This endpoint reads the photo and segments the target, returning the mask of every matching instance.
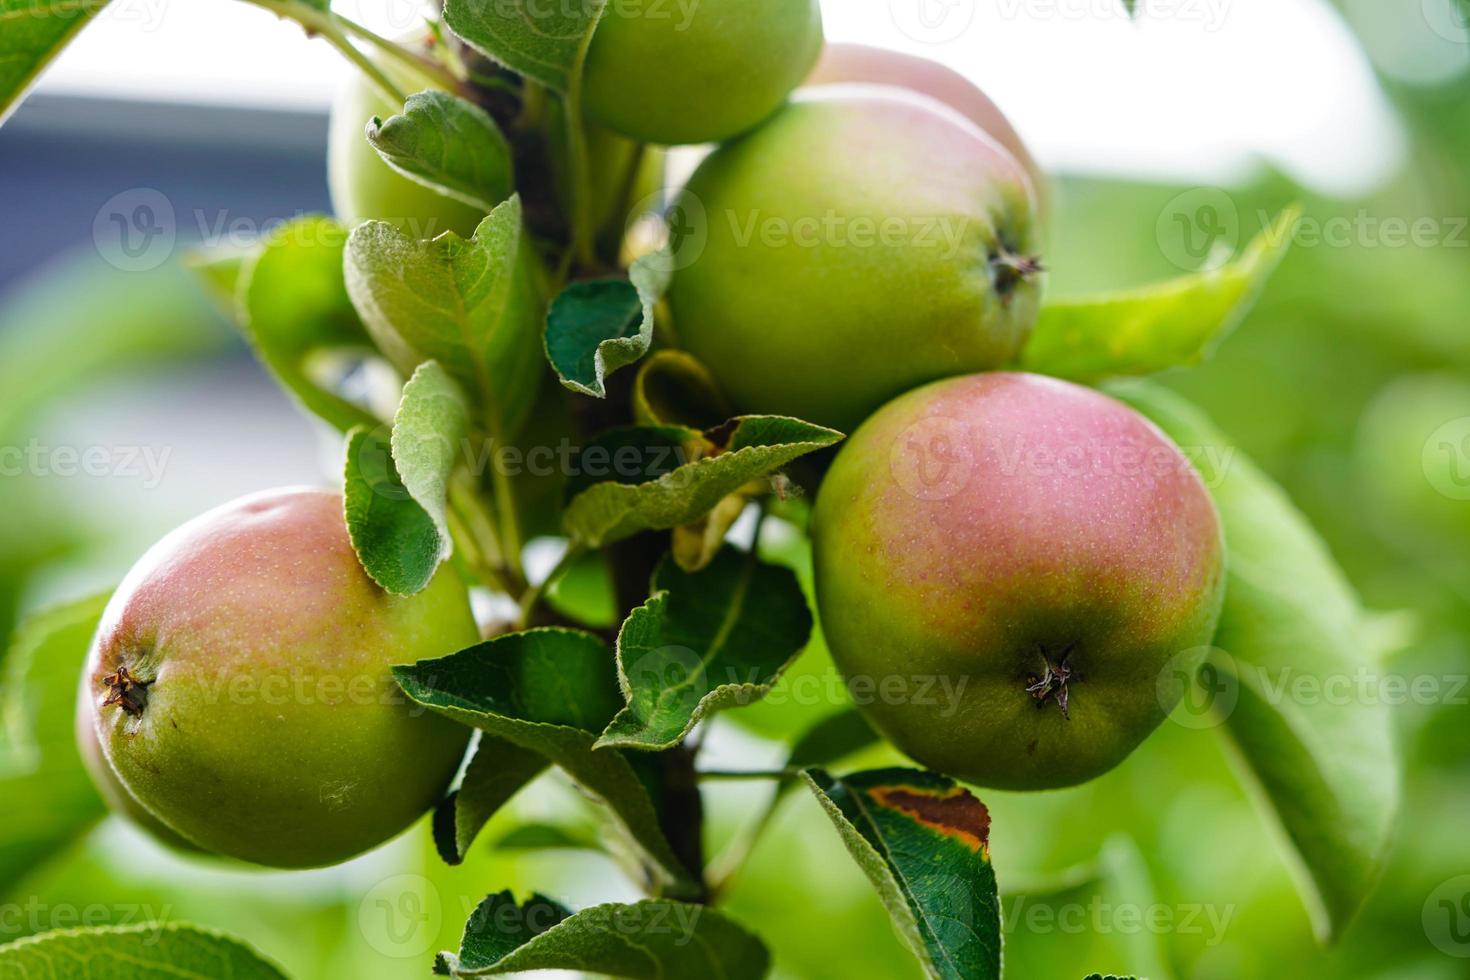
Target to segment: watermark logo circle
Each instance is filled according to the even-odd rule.
[[[158,268],[172,256],[177,240],[177,228],[175,211],[171,202],[162,192],[152,188],[132,188],[115,195],[102,205],[94,218],[93,241],[100,255],[112,266],[126,272],[144,272]]]
[[[1421,12],[1424,19],[1434,33],[1448,41],[1459,44],[1470,44],[1470,5],[1461,0],[1421,0]]]
[[[1423,907],[1421,922],[1426,936],[1437,949],[1449,956],[1464,959],[1470,959],[1470,873],[1447,880],[1437,887],[1426,900]]]
[[[637,698],[639,692],[653,695],[658,709],[678,708],[683,711],[693,711],[710,691],[710,684],[705,663],[698,653],[688,647],[668,645],[643,653],[624,667],[626,677]]]
[[[1163,255],[1183,271],[1212,271],[1224,265],[1236,251],[1240,238],[1240,217],[1238,208],[1230,195],[1218,188],[1198,187],[1174,196],[1162,209],[1156,223],[1156,241]]]
[[[938,501],[953,498],[968,486],[976,467],[976,459],[969,426],[960,420],[945,416],[933,416],[916,421],[899,433],[890,450],[890,470],[897,483],[909,495],[922,501]]]
[[[436,887],[421,875],[403,874],[383,880],[367,892],[358,908],[358,929],[370,946],[379,954],[394,959],[416,959],[424,957],[435,950],[443,920],[443,903]]]
[[[1432,433],[1422,449],[1423,472],[1434,490],[1448,499],[1459,501],[1470,501],[1470,415],[1447,422]]]
[[[899,31],[914,41],[934,45],[955,41],[971,28],[976,18],[977,8],[975,0],[888,0],[890,18]]]
[[[1239,701],[1239,681],[1236,661],[1229,653],[1216,647],[1204,646],[1183,651],[1171,658],[1157,676],[1155,689],[1159,704],[1171,722],[1192,730],[1204,730],[1218,727],[1231,716]]]
[[[710,231],[707,211],[702,201],[697,195],[686,190],[679,192],[671,201],[662,190],[649,195],[633,206],[629,213],[626,230],[629,239],[644,257],[640,261],[661,272],[672,273],[687,269],[701,258],[708,244]]]

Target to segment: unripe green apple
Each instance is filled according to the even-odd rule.
[[[1023,166],[962,116],[933,100],[886,86],[804,93],[765,126],[709,156],[695,173],[673,214],[676,272],[668,299],[679,341],[707,365],[740,411],[787,415],[849,431],[880,404],[918,385],[945,377],[1002,367],[1018,354],[1037,316],[1040,290],[1033,192]]]
[[[76,734],[79,753],[84,766],[95,788],[112,813],[125,818],[168,847],[187,852],[203,852],[200,848],[176,833],[138,803],[123,785],[105,758],[98,740],[93,721],[90,698],[85,696],[78,701]]]
[[[823,38],[818,0],[700,0],[695,4],[609,3],[588,48],[583,81],[584,105],[588,118],[633,139],[654,144],[677,145],[725,140],[751,129],[772,114],[808,73],[820,54]]]
[[[885,49],[850,43],[827,44],[817,65],[805,84],[815,86],[836,84],[867,83],[894,86],[918,92],[942,102],[964,115],[1011,153],[1026,169],[1038,194],[1045,196],[1046,178],[1012,124],[995,102],[960,73],[928,59]]]
[[[414,238],[429,239],[451,230],[463,238],[471,237],[485,215],[479,208],[443,194],[394,171],[367,142],[364,131],[373,117],[386,119],[403,111],[403,105],[393,105],[364,73],[356,71],[338,92],[330,113],[327,160],[329,189],[336,217],[350,227],[369,220],[384,220]],[[429,87],[424,80],[407,76],[393,65],[381,63],[380,67],[403,92],[416,93]]]
[[[983,786],[1018,790],[1062,787],[1088,781],[1120,763],[1163,720],[1182,691],[1159,680],[1195,666],[1213,637],[1223,598],[1222,528],[1209,493],[1179,449],[1137,412],[1095,391],[1050,378],[1002,372],[946,380],[912,392],[883,407],[843,447],[820,490],[813,518],[816,593],[827,642],[861,710],[892,743],[923,765]]]
[[[460,763],[470,733],[446,719],[411,709],[391,678],[390,665],[441,656],[473,645],[480,639],[463,584],[446,567],[421,594],[404,599],[384,593],[362,570],[348,537],[340,494],[314,490],[279,490],[244,498],[195,519],[160,541],[131,571],[103,615],[83,677],[85,706],[107,762],[131,797],[172,831],[205,849],[261,865],[296,868],[332,865],[375,847],[407,827],[441,798]]]

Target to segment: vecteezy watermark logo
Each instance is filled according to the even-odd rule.
[[[927,44],[942,44],[957,39],[971,28],[976,16],[976,0],[889,0],[890,17],[899,31],[913,40]]]
[[[662,191],[650,195],[639,202],[630,210],[627,227],[628,239],[644,257],[641,261],[660,272],[672,273],[688,268],[703,255],[709,239],[708,216],[702,201],[697,195],[686,191],[679,194],[670,202]]]
[[[635,698],[640,697],[639,692],[656,692],[656,711],[676,708],[691,713],[712,689],[705,664],[699,654],[687,647],[671,645],[661,647],[643,654],[625,667],[627,678],[633,689]]]
[[[1164,256],[1173,264],[1187,271],[1217,269],[1227,262],[1238,246],[1240,233],[1240,218],[1238,208],[1230,196],[1218,188],[1201,187],[1179,194],[1168,202],[1160,213],[1156,226],[1156,240]]]
[[[432,882],[419,875],[405,874],[386,879],[372,888],[363,899],[358,909],[358,925],[363,936],[374,950],[384,956],[396,959],[418,959],[433,951],[437,943],[443,915],[441,897]]]
[[[94,219],[93,238],[97,250],[108,263],[123,271],[140,272],[156,269],[172,256],[177,239],[177,228],[173,204],[160,191],[150,188],[133,188],[113,196],[99,210]]]
[[[1421,8],[1424,19],[1436,34],[1452,42],[1462,44],[1470,44],[1470,3],[1465,0],[1421,0]]]
[[[1434,432],[1425,443],[1422,456],[1423,471],[1432,487],[1443,496],[1452,500],[1470,501],[1470,416],[1448,421]]]
[[[1430,894],[1422,909],[1422,924],[1426,935],[1434,946],[1446,955],[1462,959],[1470,958],[1470,875],[1461,875],[1443,883]]]
[[[915,422],[902,431],[894,441],[890,450],[890,471],[902,489],[911,496],[924,501],[939,501],[954,497],[967,486],[974,472],[976,463],[970,428],[961,421],[950,417],[934,416]]]
[[[1239,700],[1239,686],[1235,661],[1226,651],[1211,647],[1199,647],[1179,653],[1168,662],[1158,676],[1156,691],[1160,705],[1173,723],[1195,730],[1213,728],[1225,722],[1233,712]]]

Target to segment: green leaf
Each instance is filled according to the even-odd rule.
[[[766,478],[795,459],[842,440],[841,433],[794,419],[747,415],[703,435],[706,445],[694,460],[686,462],[673,455],[683,448],[673,443],[680,430],[666,428],[624,430],[616,436],[624,446],[637,445],[639,435],[647,435],[643,472],[658,473],[653,479],[599,482],[582,490],[570,502],[564,515],[564,525],[571,538],[596,549],[646,530],[671,529],[699,521],[724,499],[752,481]]]
[[[30,980],[41,977],[51,980],[157,980],[160,976],[185,980],[286,980],[284,973],[241,942],[220,933],[190,925],[157,923],[123,927],[71,930],[43,934],[0,947],[0,980]]]
[[[1000,902],[989,853],[990,816],[985,806],[964,788],[937,774],[905,769],[875,770],[838,779],[818,768],[803,774],[855,860],[876,887],[895,925],[930,977],[948,980],[999,980],[1001,968]]]
[[[535,255],[524,236],[520,197],[513,196],[490,212],[468,242],[449,231],[430,241],[416,241],[386,222],[370,221],[355,229],[348,240],[345,259],[348,294],[378,346],[406,376],[425,360],[437,360],[485,408],[496,435],[508,436],[524,421],[541,381],[539,344],[543,313]]]
[[[496,3],[486,3],[481,0],[445,0],[444,21],[455,34],[486,56],[558,92],[568,92],[573,77],[579,70],[594,31],[601,16],[606,0],[580,0],[576,2],[548,4],[534,0],[502,0]]]
[[[638,260],[631,268],[628,279],[602,279],[571,283],[554,301],[549,312],[545,336],[546,355],[565,387],[596,398],[606,397],[606,377],[645,356],[652,344],[656,305],[668,287],[671,276],[668,263],[657,255]]]
[[[482,108],[454,94],[432,90],[409,96],[402,114],[391,116],[386,121],[376,117],[367,125],[366,139],[389,166],[406,177],[488,213],[512,194],[514,187],[511,148],[493,119]]]
[[[458,865],[462,863],[474,841],[492,817],[522,789],[549,767],[547,759],[507,741],[483,733],[474,756],[464,775],[460,788],[448,795],[434,813],[433,832],[437,850],[447,865]]]
[[[730,416],[730,407],[707,368],[693,356],[682,350],[664,349],[653,353],[641,364],[635,381],[633,397],[635,422],[641,425],[674,425],[708,428],[718,425]]]
[[[813,621],[798,580],[790,569],[766,564],[731,547],[724,548],[707,570],[689,575],[667,557],[654,574],[654,597],[630,614],[619,634],[617,648],[620,681],[628,706],[618,713],[600,737],[597,745],[657,751],[675,747],[699,721],[724,708],[752,703],[766,695],[783,670],[809,642]]]
[[[73,0],[64,4],[53,0],[0,0],[0,124],[13,112],[39,75],[67,43],[106,6],[107,0]]]
[[[421,365],[405,387],[392,430],[391,447],[394,464],[408,495],[430,516],[439,536],[439,561],[447,559],[453,550],[447,523],[449,480],[463,455],[465,441],[470,433],[469,408],[462,390],[437,362],[429,361]]]
[[[1367,646],[1364,618],[1355,593],[1316,532],[1280,489],[1189,404],[1165,389],[1134,382],[1109,389],[1155,422],[1196,460],[1220,510],[1228,548],[1226,600],[1210,663],[1218,674],[1215,708],[1245,783],[1280,826],[1296,854],[1291,862],[1320,939],[1335,940],[1367,898],[1382,869],[1399,805],[1399,767],[1390,712],[1383,698],[1292,697],[1299,683],[1334,685],[1372,674],[1378,667]]]
[[[635,980],[670,980],[674,978],[720,978],[724,980],[761,980],[770,969],[770,955],[760,940],[734,921],[708,907],[660,899],[597,906],[574,914],[539,895],[519,906],[508,891],[486,898],[469,920],[459,955],[441,953],[434,972],[453,977],[477,977],[538,970],[571,970]]]
[[[260,360],[305,409],[344,432],[356,426],[378,423],[367,411],[330,390],[316,371],[333,353],[370,351],[373,346],[350,302],[343,279],[343,250],[348,237],[345,228],[330,218],[311,216],[291,222],[272,233],[243,273],[239,284],[238,316]]]
[[[1122,0],[1124,6],[1130,17],[1135,17],[1137,12],[1137,8],[1139,0]]]
[[[493,843],[494,849],[504,851],[560,850],[602,850],[602,845],[597,836],[586,828],[554,824],[536,823],[514,827]]]
[[[449,657],[394,668],[395,677],[410,699],[439,713],[550,760],[607,805],[672,888],[688,887],[687,875],[661,831],[653,799],[629,760],[616,749],[595,749],[596,738],[622,706],[612,654],[595,635],[567,629],[541,629],[502,636]]]
[[[439,565],[445,549],[432,516],[409,494],[395,466],[390,443],[378,429],[355,428],[348,436],[344,482],[345,517],[352,543],[365,571],[380,586],[394,595],[411,596],[427,587]]]
[[[106,809],[83,765],[77,746],[75,725],[79,682],[88,651],[109,596],[103,594],[37,614],[22,623],[4,659],[0,679],[0,799],[5,799],[5,817],[0,823],[0,882],[14,882],[73,842],[105,815]]]
[[[1019,361],[1022,369],[1088,383],[1110,377],[1144,375],[1201,362],[1246,315],[1289,248],[1302,211],[1294,206],[1283,213],[1272,226],[1261,233],[1238,259],[1223,266],[1134,291],[1045,304],[1031,338]]]

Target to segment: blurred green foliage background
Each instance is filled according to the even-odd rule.
[[[1168,724],[1120,769],[1088,787],[1047,795],[981,794],[994,813],[993,853],[1005,899],[1007,969],[1020,978],[1080,977],[1094,970],[1196,980],[1267,977],[1450,979],[1470,975],[1470,962],[1436,946],[1425,926],[1425,908],[1441,885],[1470,872],[1470,691],[1451,682],[1470,675],[1470,505],[1436,489],[1470,483],[1470,444],[1424,451],[1435,431],[1470,414],[1470,250],[1462,223],[1457,238],[1424,247],[1358,234],[1341,243],[1299,241],[1249,318],[1205,366],[1169,377],[1287,489],[1320,530],[1372,609],[1390,674],[1441,679],[1443,697],[1394,709],[1406,778],[1401,825],[1382,884],[1340,947],[1319,948],[1279,848],[1210,733]],[[631,896],[610,860],[592,851],[521,852],[480,843],[462,868],[447,868],[435,857],[426,827],[340,870],[275,875],[170,855],[112,819],[82,785],[30,778],[40,754],[49,773],[71,765],[69,706],[76,665],[54,660],[43,668],[8,662],[0,676],[7,714],[0,766],[0,942],[54,928],[166,918],[215,926],[247,939],[298,977],[424,977],[433,951],[454,946],[466,915],[489,890],[542,891],[576,904]],[[53,267],[0,302],[0,445],[24,445],[56,408],[128,374],[137,384],[241,355],[192,275],[173,265],[147,275],[125,274],[86,258]],[[769,939],[782,977],[918,976],[872,891],[811,799],[793,793],[727,894],[728,909]],[[1447,236],[1470,211],[1470,76],[1428,88],[1382,80],[1413,140],[1409,168],[1366,200],[1323,199],[1278,174],[1212,192],[1240,217],[1239,244],[1293,200],[1304,203],[1308,228],[1341,218],[1432,219]],[[4,478],[0,492],[0,632],[10,633],[21,611],[58,596],[80,596],[125,565],[137,542],[111,521],[105,498],[85,507],[34,479]],[[1059,176],[1049,257],[1053,297],[1167,279],[1181,272],[1161,245],[1156,223],[1191,188]],[[780,761],[778,738],[800,730],[833,705],[765,705],[719,727],[721,752],[744,767]],[[491,825],[490,842],[518,822],[584,820],[585,806],[558,783],[544,779]],[[771,792],[759,783],[711,786],[712,850],[731,842]],[[826,675],[831,669],[819,644],[800,661],[797,674]],[[1139,924],[1128,910],[1168,917]],[[852,764],[889,760],[881,751]]]

